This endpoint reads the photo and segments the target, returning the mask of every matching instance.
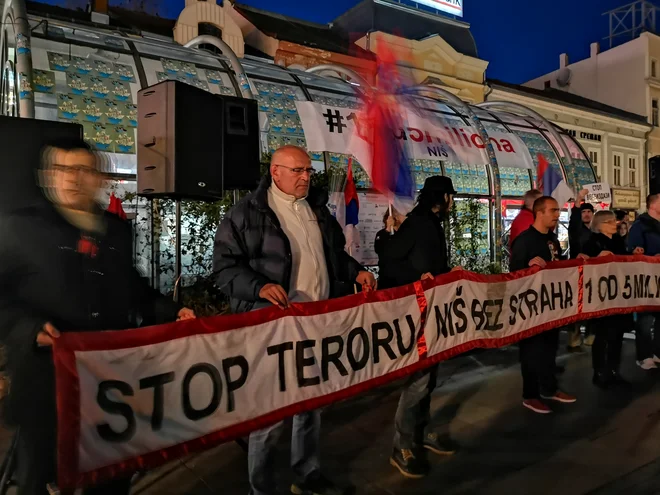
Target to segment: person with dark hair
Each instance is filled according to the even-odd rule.
[[[391,271],[393,283],[397,286],[409,284],[422,279],[430,279],[450,271],[445,232],[442,224],[453,204],[453,196],[456,192],[450,177],[434,176],[426,179],[415,206],[398,230],[387,242],[381,258],[382,262],[399,268]],[[429,451],[441,455],[450,455],[456,451],[456,447],[451,440],[427,429],[430,422],[430,397],[436,386],[438,367],[436,365],[410,375],[403,388],[395,418],[395,437],[390,463],[407,478],[421,478],[431,470],[425,452]]]
[[[7,366],[11,387],[4,409],[6,422],[19,428],[17,474],[19,493],[23,495],[46,495],[48,484],[56,481],[56,406],[54,370],[51,347],[61,332],[118,330],[194,317],[192,310],[180,307],[151,288],[134,268],[130,225],[115,215],[103,211],[96,201],[102,183],[98,158],[84,141],[64,140],[51,143],[44,154],[44,166],[41,172],[48,201],[20,208],[0,216],[0,276],[3,282],[0,291],[0,339],[8,347]],[[120,479],[87,489],[85,493],[117,495],[130,493],[130,479]]]
[[[559,390],[555,373],[555,362],[559,329],[552,329],[523,340],[519,344],[520,359],[523,382],[523,406],[539,414],[547,414],[553,412],[541,399],[565,403],[576,403],[576,398]],[[550,196],[542,196],[535,201],[533,208],[535,219],[534,224],[517,238],[513,245],[510,266],[512,272],[535,266],[543,268],[550,262],[562,259],[560,246],[555,231],[558,223],[560,211],[557,201]]]
[[[629,385],[619,374],[624,331],[630,327],[632,322],[631,315],[614,315],[592,320],[592,328],[594,328],[595,338],[592,348],[592,361],[594,372],[593,382],[596,386],[605,389],[618,385]],[[592,237],[583,247],[584,254],[592,257],[627,254],[623,240],[617,234],[616,215],[611,211],[600,211],[595,214],[591,223]]]
[[[653,194],[648,196],[646,202],[647,212],[642,214],[631,226],[628,238],[628,249],[634,254],[644,254],[648,256],[660,256],[660,194]],[[660,319],[660,313],[637,313],[637,319],[635,327],[636,339],[637,365],[644,370],[656,369],[660,360],[660,328],[654,329],[654,320],[656,327],[660,327],[657,323]]]
[[[388,208],[383,217],[384,228],[377,233],[374,244],[374,249],[379,258],[378,283],[379,289],[388,289],[396,286],[394,274],[400,267],[399,263],[390,264],[386,263],[384,257],[388,242],[396,231],[400,228],[401,224],[405,221],[406,217],[400,213],[394,208]]]
[[[583,202],[588,193],[588,189],[582,189],[579,193],[571,212],[569,223],[569,238],[570,258],[575,259],[583,250],[584,245],[588,242],[592,235],[590,225],[595,211],[593,205]],[[591,323],[587,321],[583,323],[578,322],[568,327],[568,341],[567,348],[569,352],[578,352],[582,350],[582,344],[589,346],[593,344],[594,338],[593,332],[591,332]],[[581,328],[582,324],[585,326],[586,332],[584,340],[582,339]]]
[[[539,189],[531,189],[525,193],[523,198],[524,202],[523,208],[520,211],[514,220],[511,226],[509,236],[509,247],[511,247],[516,238],[523,232],[527,230],[534,222],[533,205],[536,200],[544,194]]]

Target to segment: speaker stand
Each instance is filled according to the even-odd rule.
[[[181,201],[177,199],[175,202],[175,231],[176,239],[175,248],[176,252],[175,265],[175,276],[174,299],[175,302],[180,303],[181,299],[180,295],[181,285],[182,259],[182,238],[181,215]]]

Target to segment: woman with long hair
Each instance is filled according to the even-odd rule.
[[[595,338],[592,348],[592,360],[594,372],[593,382],[596,386],[605,389],[618,385],[628,385],[627,381],[622,378],[619,373],[624,332],[627,327],[632,328],[632,320],[630,315],[614,315],[593,320],[592,326],[595,330]],[[583,250],[586,255],[592,257],[628,254],[622,237],[618,235],[616,215],[611,211],[599,211],[594,216],[591,224],[592,236],[585,245]]]

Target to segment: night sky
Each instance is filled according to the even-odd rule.
[[[608,35],[608,18],[601,13],[628,4],[633,0],[557,0],[551,1],[529,0],[464,0],[465,20],[471,24],[471,30],[476,41],[480,58],[490,62],[487,77],[514,83],[521,83],[558,68],[560,52],[568,52],[570,61],[576,61],[589,56],[589,43],[600,40],[602,49],[607,47],[606,41],[601,39]],[[314,2],[302,2],[298,0],[240,0],[248,5],[315,22],[328,23],[360,0],[322,0]],[[159,15],[175,19],[184,5],[184,0],[110,0],[110,5],[145,4],[149,8],[157,9]],[[71,6],[79,3],[85,5],[87,0],[42,0],[47,3]],[[652,1],[660,6],[660,0]]]

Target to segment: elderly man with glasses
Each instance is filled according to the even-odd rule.
[[[373,290],[376,285],[374,277],[344,251],[345,240],[341,227],[326,207],[328,194],[310,187],[310,180],[314,170],[307,152],[295,146],[284,146],[273,154],[269,173],[261,182],[258,188],[233,207],[221,222],[216,235],[214,255],[214,268],[217,284],[231,299],[231,307],[234,312],[246,312],[272,305],[285,309],[290,303],[319,301],[344,295],[354,282]],[[319,457],[320,412],[315,411],[293,416],[291,464],[297,478],[290,492],[300,495],[339,495],[345,492],[321,475]],[[274,451],[284,423],[250,434],[248,467],[252,495],[271,495],[277,493],[274,477]]]

